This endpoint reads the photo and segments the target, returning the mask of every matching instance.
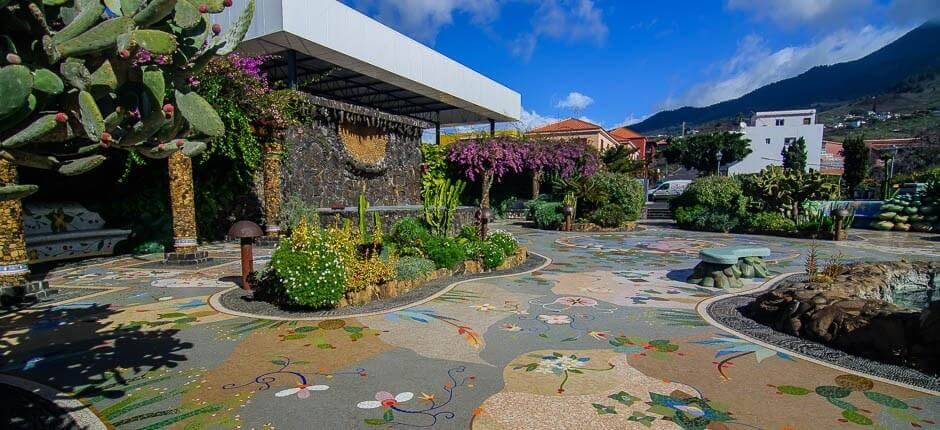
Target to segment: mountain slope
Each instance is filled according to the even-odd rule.
[[[680,127],[683,121],[691,125],[742,115],[746,116],[755,111],[779,110],[812,107],[820,104],[835,103],[855,99],[867,95],[881,93],[895,86],[909,76],[928,72],[940,66],[940,22],[927,22],[886,46],[858,60],[827,66],[817,66],[800,75],[767,85],[738,98],[701,108],[687,107],[658,113],[630,128],[642,132],[661,131]]]

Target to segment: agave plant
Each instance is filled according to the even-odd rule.
[[[224,126],[215,110],[195,92],[188,77],[214,56],[231,53],[244,37],[253,15],[254,1],[250,0],[238,21],[223,34],[221,26],[210,21],[210,14],[222,12],[232,0],[0,0],[0,22],[4,23],[0,37],[0,52],[6,64],[0,70],[0,163],[52,170],[65,175],[77,175],[93,169],[105,160],[108,148],[132,151],[149,158],[165,158],[178,151],[190,157],[202,152],[206,145],[202,140],[224,134]],[[0,184],[0,200],[20,199],[36,191],[36,187],[7,180]]]

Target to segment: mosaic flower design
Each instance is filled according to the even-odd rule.
[[[750,342],[732,335],[723,333],[720,333],[707,340],[691,342],[702,345],[715,346],[719,348],[715,356],[714,362],[721,377],[726,380],[729,379],[724,370],[727,366],[733,364],[733,360],[742,357],[749,355],[753,355],[759,363],[770,357],[776,357],[785,360],[794,361],[789,355]]]
[[[528,372],[551,375],[562,376],[563,378],[556,392],[560,394],[565,392],[564,387],[571,375],[583,374],[586,371],[609,371],[615,367],[611,364],[607,363],[609,367],[603,368],[591,368],[585,367],[590,360],[590,357],[582,357],[575,354],[564,355],[558,352],[553,352],[549,355],[528,354],[532,358],[537,358],[538,362],[533,362],[513,365],[513,369]]]
[[[572,319],[570,316],[561,314],[562,315],[552,315],[540,314],[537,318],[541,321],[547,324],[554,325],[564,325],[572,323]]]
[[[292,388],[282,390],[275,393],[275,397],[286,397],[294,395],[301,399],[305,399],[310,397],[312,391],[324,391],[330,388],[326,385],[317,385],[299,384]]]
[[[380,391],[375,394],[375,400],[364,401],[357,404],[357,407],[361,409],[373,409],[381,407],[391,408],[399,404],[411,400],[415,395],[411,392],[403,392],[393,396],[390,392],[384,391]]]

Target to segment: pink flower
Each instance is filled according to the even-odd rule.
[[[314,385],[300,384],[295,387],[283,390],[282,390],[274,394],[277,397],[285,397],[296,394],[298,398],[305,399],[310,397],[310,391],[323,391],[328,389],[329,387],[325,385]]]
[[[412,399],[414,395],[410,392],[403,392],[393,396],[392,394],[386,391],[381,391],[376,393],[374,401],[364,401],[357,404],[357,407],[363,409],[372,409],[382,407],[390,408],[400,403],[406,402]]]

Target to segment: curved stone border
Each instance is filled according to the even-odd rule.
[[[341,318],[355,318],[379,315],[394,312],[424,304],[433,300],[448,292],[457,286],[465,283],[489,279],[505,278],[529,274],[540,270],[553,263],[552,259],[544,255],[529,251],[530,258],[519,267],[524,266],[535,257],[544,260],[535,267],[518,272],[513,272],[513,269],[507,269],[508,273],[494,274],[464,275],[469,277],[449,284],[432,294],[412,302],[375,311],[348,314],[334,313],[327,313],[335,311],[321,311],[313,312],[321,315],[303,317],[299,316],[291,317],[261,315],[234,310],[224,306],[221,298],[227,293],[240,288],[234,287],[213,294],[208,301],[209,305],[217,311],[229,315],[259,319],[286,321],[317,321]]]
[[[852,355],[817,343],[776,331],[771,328],[745,317],[738,312],[737,308],[751,302],[760,294],[771,289],[778,283],[801,272],[792,272],[779,275],[754,288],[705,299],[696,305],[696,312],[707,322],[713,326],[754,344],[842,372],[861,376],[881,382],[940,397],[940,378],[934,378],[912,369],[881,363]]]
[[[0,384],[4,384],[27,391],[53,404],[60,409],[62,413],[66,415],[81,429],[96,430],[107,430],[109,427],[98,418],[90,409],[90,407],[66,394],[51,387],[42,384],[18,377],[10,375],[0,375]]]

